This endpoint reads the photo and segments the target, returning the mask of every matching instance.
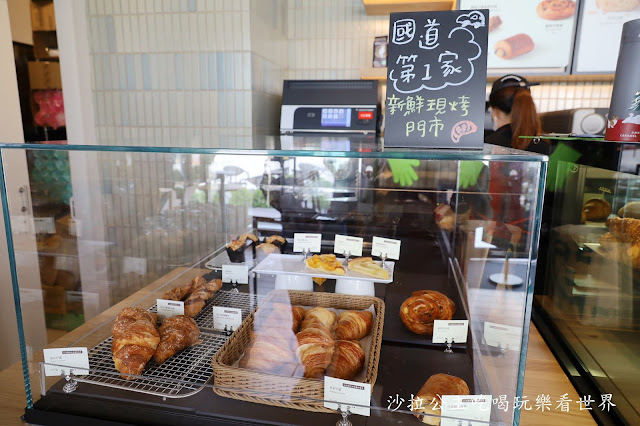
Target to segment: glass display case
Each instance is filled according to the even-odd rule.
[[[640,187],[638,145],[572,138],[557,138],[551,142],[554,148],[564,150],[565,154],[559,158],[550,155],[549,176],[555,178],[547,184],[544,226],[548,243],[545,266],[537,278],[534,302],[534,318],[536,325],[570,378],[580,395],[590,396],[600,405],[603,397],[609,394],[614,405],[592,409],[599,424],[639,424],[640,396],[637,385],[640,379],[638,364],[638,329],[640,321],[637,309],[640,305],[639,281],[640,227]]]
[[[479,151],[385,149],[383,139],[306,137],[253,138],[244,143],[254,149],[210,149],[2,144],[2,199],[27,397],[26,421],[38,424],[62,424],[107,421],[142,424],[214,423],[247,424],[326,424],[346,415],[353,424],[440,424],[454,424],[478,418],[455,410],[472,408],[487,414],[475,414],[491,424],[518,424],[520,411],[512,409],[522,394],[547,157],[488,145]],[[42,192],[42,180],[28,182],[28,158],[37,158],[44,171],[62,157],[69,184],[62,193],[69,211],[34,219],[32,197]],[[75,277],[72,282],[50,278],[64,270]],[[73,242],[73,252],[63,251],[68,239]]]

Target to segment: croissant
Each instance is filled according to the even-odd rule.
[[[222,287],[222,283],[221,279],[215,279],[209,282],[205,282],[198,286],[194,290],[184,303],[184,314],[190,317],[193,317],[200,313],[206,303],[213,295],[216,292]]]
[[[423,402],[419,407],[412,407],[415,416],[419,418],[424,423],[432,425],[440,425],[440,411],[438,407],[441,405],[441,395],[469,395],[469,389],[467,383],[462,379],[455,376],[440,373],[430,376],[418,392],[415,399]],[[432,415],[423,417],[422,413]],[[437,405],[431,402],[437,400]]]
[[[160,338],[160,342],[154,355],[154,362],[162,363],[180,351],[199,342],[200,331],[196,323],[192,318],[182,315],[166,318],[162,323],[159,329]]]
[[[186,284],[178,286],[174,288],[168,290],[162,295],[161,299],[168,300],[174,300],[179,301],[183,299],[192,292],[194,291],[194,289],[207,283],[203,277],[196,277],[190,282]]]
[[[640,220],[632,218],[614,218],[606,219],[606,224],[610,232],[601,237],[600,242],[604,249],[608,257],[631,264],[633,268],[640,269]]]
[[[272,311],[259,310],[254,322],[256,328],[267,328],[271,327],[286,328],[290,328],[294,333],[298,331],[306,310],[302,307],[290,306],[284,303],[274,303]]]
[[[280,339],[257,335],[254,334],[243,356],[239,362],[239,367],[263,372],[276,374],[291,375],[295,369],[294,367],[298,364],[294,353],[289,345],[285,343]]]
[[[315,307],[308,310],[305,315],[301,327],[301,331],[311,327],[315,327],[318,323],[323,326],[332,332],[334,328],[336,320],[336,313],[327,309],[323,307]]]
[[[359,340],[367,336],[371,332],[373,315],[370,311],[356,311],[352,310],[343,312],[338,318],[338,321],[335,330],[336,339],[343,340]]]
[[[427,290],[412,292],[412,296],[405,300],[401,306],[400,311],[400,317],[403,324],[411,331],[417,334],[426,335],[433,335],[433,330],[434,320],[450,320],[455,312],[455,303],[445,295],[436,291]]]
[[[321,378],[331,361],[334,351],[334,341],[328,329],[322,326],[318,327],[310,327],[305,329],[297,334],[298,347],[296,353],[300,361],[304,366],[304,378]]]
[[[351,380],[361,371],[364,366],[365,358],[365,354],[359,342],[355,341],[337,340],[335,344],[333,357],[330,364],[327,369],[326,374],[328,376],[346,380]]]
[[[154,354],[160,341],[160,336],[156,328],[156,316],[137,308],[125,308],[117,317],[113,327],[112,356],[116,369],[123,374],[120,375],[126,379],[136,379],[132,375],[137,375],[141,374],[146,364]]]

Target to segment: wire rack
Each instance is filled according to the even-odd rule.
[[[90,350],[89,355],[90,374],[85,376],[75,376],[76,381],[133,391],[170,398],[177,398],[189,396],[197,393],[212,376],[211,359],[228,338],[227,336],[205,333],[201,333],[200,338],[203,342],[193,346],[168,359],[163,364],[159,364],[152,360],[147,364],[142,375],[134,380],[126,380],[120,377],[120,373],[115,370],[111,352],[112,336]]]
[[[213,306],[221,306],[237,308],[241,308],[243,321],[256,307],[258,299],[256,295],[227,291],[218,291],[194,319],[201,330],[200,338],[202,343],[190,347],[170,358],[161,365],[152,360],[146,365],[142,375],[134,380],[124,380],[114,366],[111,349],[112,343],[112,336],[105,340],[89,351],[90,374],[85,376],[75,376],[76,381],[132,391],[169,398],[178,398],[190,396],[201,390],[213,374],[211,359],[227,340],[229,336],[213,332]],[[158,312],[155,304],[148,310],[152,312]]]
[[[213,318],[213,307],[216,306],[232,307],[241,309],[243,322],[258,304],[258,297],[253,294],[229,291],[219,291],[214,297],[211,302],[207,304],[199,314],[194,318],[201,329],[214,329]]]

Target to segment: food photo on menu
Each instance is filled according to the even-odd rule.
[[[563,71],[569,67],[573,33],[575,27],[577,4],[571,0],[542,0],[500,1],[488,2],[481,0],[460,0],[460,9],[489,8],[489,46],[487,58],[489,69],[524,68],[530,69],[543,68],[552,68]]]

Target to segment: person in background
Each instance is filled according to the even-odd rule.
[[[548,154],[549,144],[538,139],[524,139],[519,136],[538,136],[542,133],[540,120],[534,103],[529,88],[540,83],[531,83],[521,76],[510,74],[502,77],[493,83],[488,103],[490,108],[495,131],[485,138],[486,143],[535,152],[542,154]]]

